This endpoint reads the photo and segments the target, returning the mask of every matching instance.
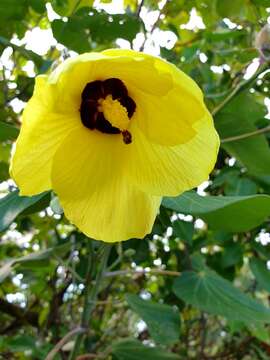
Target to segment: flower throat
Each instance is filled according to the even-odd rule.
[[[121,80],[116,78],[109,78],[104,81],[98,80],[89,83],[88,82],[83,91],[81,97],[82,100],[80,110],[80,114],[83,125],[92,130],[96,129],[104,133],[111,134],[118,134],[122,133],[124,143],[128,144],[132,142],[132,137],[130,133],[127,129],[129,125],[129,121],[135,112],[136,105],[132,98],[128,94],[127,88]]]

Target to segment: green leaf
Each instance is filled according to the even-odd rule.
[[[226,17],[229,18],[234,17],[238,17],[243,13],[243,9],[244,9],[246,5],[243,0],[235,0],[231,1],[221,0],[217,0],[217,1],[216,5],[218,14],[222,17]]]
[[[49,260],[53,259],[53,255],[60,256],[64,256],[69,250],[71,246],[71,242],[68,242],[61,245],[37,252],[32,253],[28,255],[18,258],[10,260],[0,268],[0,283],[4,281],[11,273],[13,269],[16,265],[26,266],[30,265],[32,269],[35,265],[40,266],[42,262],[46,262],[47,265]]]
[[[126,295],[126,299],[131,308],[144,320],[148,327],[150,334],[154,340],[156,342],[161,344],[168,345],[175,343],[179,338],[180,324],[180,320],[179,313],[170,306],[164,304],[160,304],[149,301],[143,300],[138,296],[129,294]]]
[[[17,216],[33,206],[36,205],[45,198],[48,194],[47,192],[34,196],[30,197],[20,196],[17,190],[10,193],[4,197],[0,199],[0,231],[4,230],[15,220]],[[34,209],[30,212],[35,212],[35,208],[31,208]]]
[[[80,53],[87,51],[91,48],[91,40],[100,43],[109,44],[119,38],[123,38],[132,41],[139,31],[141,26],[140,20],[135,16],[131,14],[115,15],[110,15],[105,12],[99,12],[92,10],[89,16],[89,9],[85,8],[82,8],[65,22],[61,20],[54,20],[52,23],[52,28],[54,36],[60,43]],[[80,41],[77,40],[79,36]]]
[[[74,0],[64,0],[66,1],[60,0],[52,0],[52,4],[54,9],[59,15],[64,16],[69,16],[73,13],[79,10],[80,8],[85,7],[91,7],[93,4],[94,0],[80,0],[82,1]]]
[[[204,220],[214,229],[225,230],[231,232],[241,232],[250,230],[262,223],[270,213],[270,196],[264,195],[242,196],[207,196],[203,197],[192,191],[173,198],[164,198],[162,204],[166,207],[180,213],[189,214],[198,216]]]
[[[243,93],[235,98],[216,115],[215,120],[215,125],[221,138],[224,139],[231,137],[236,136],[255,131],[257,130],[256,122],[264,118],[266,114],[266,108],[262,105],[256,102],[250,94]],[[222,144],[222,147],[230,154],[236,158],[247,168],[249,172],[256,175],[263,174],[265,175],[270,173],[270,149],[267,141],[265,135],[259,135],[240,140]]]
[[[126,339],[118,342],[112,345],[112,352],[118,360],[176,360],[182,359],[177,355],[166,351],[161,348],[155,347],[149,347],[145,346],[137,340]]]
[[[241,195],[251,195],[256,194],[257,190],[257,186],[256,183],[249,179],[245,178],[241,178],[235,177],[237,178],[231,179],[233,181],[228,181],[228,183],[224,190],[226,195],[234,195],[232,196]]]
[[[236,265],[237,264],[242,261],[243,256],[243,252],[242,247],[239,243],[233,243],[235,244],[231,244],[226,247],[225,248],[221,258],[221,265],[224,269],[225,268]]]
[[[192,241],[192,239],[194,231],[194,226],[192,222],[178,220],[173,222],[173,232],[175,236],[177,236],[184,241],[190,244]]]
[[[85,33],[83,25],[81,19],[76,17],[77,18],[71,18],[66,22],[59,20],[54,20],[51,25],[54,37],[61,43],[67,47],[79,53],[82,53],[88,51],[91,49],[89,36]],[[80,41],[77,41],[79,37]]]
[[[0,182],[4,181],[8,179],[9,179],[9,167],[7,163],[3,161],[0,161]]]
[[[256,279],[256,280],[261,287],[269,292],[270,292],[270,271],[267,269],[266,264],[266,263],[261,260],[257,258],[251,258],[249,262],[250,267],[253,274]]]
[[[173,288],[174,292],[177,296],[188,304],[192,305],[203,311],[213,314],[223,316],[231,320],[247,323],[259,323],[270,322],[270,310],[236,288],[228,281],[224,279],[214,272],[207,269],[198,273],[191,271],[185,271],[180,277],[175,280]]]
[[[17,137],[19,133],[19,129],[9,124],[5,123],[1,121],[0,122],[0,141],[15,140]]]

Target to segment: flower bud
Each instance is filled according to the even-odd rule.
[[[266,24],[260,31],[257,36],[256,38],[255,45],[256,47],[259,51],[263,59],[267,61],[270,60],[270,25],[268,24]]]

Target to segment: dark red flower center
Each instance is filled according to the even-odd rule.
[[[136,104],[128,94],[127,88],[121,80],[116,78],[109,78],[104,81],[98,80],[88,83],[87,84],[84,89],[81,96],[82,101],[81,102],[80,112],[81,120],[84,126],[92,130],[97,129],[103,133],[112,134],[118,134],[122,132],[124,142],[128,144],[133,140],[128,130],[122,131],[118,128],[113,126],[105,117],[102,111],[100,111],[99,100],[104,99],[109,95],[111,95],[113,100],[118,100],[121,105],[127,110],[128,117],[130,120],[136,109]]]

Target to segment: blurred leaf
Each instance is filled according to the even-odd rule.
[[[36,348],[36,343],[35,338],[28,335],[20,335],[9,339],[7,346],[13,349],[13,351],[30,351]]]
[[[270,322],[270,310],[236,288],[228,281],[224,279],[211,270],[206,269],[198,273],[191,271],[184,272],[180,277],[175,280],[173,289],[176,295],[185,302],[198,308],[202,311],[217,315],[220,315],[232,320],[247,323],[257,323]]]
[[[28,255],[18,258],[13,259],[9,261],[0,268],[0,283],[4,281],[11,273],[13,269],[14,266],[19,265],[27,266],[28,264],[32,269],[36,263],[38,267],[40,266],[41,262],[46,262],[46,264],[48,264],[48,260],[53,259],[53,255],[59,256],[63,257],[69,250],[71,246],[71,242],[67,242],[67,243],[57,246],[44,250],[32,253]]]
[[[43,200],[45,196],[47,196],[47,192],[34,196],[30,197],[20,196],[19,195],[18,191],[13,191],[4,197],[0,199],[0,231],[5,230],[16,218],[20,214],[27,209],[34,205]]]
[[[249,260],[250,267],[253,274],[260,287],[264,289],[269,292],[270,292],[270,272],[267,268],[266,263],[257,258],[253,257],[253,258]]]
[[[221,265],[224,269],[225,268],[236,265],[237,264],[242,261],[243,256],[243,252],[242,247],[239,243],[233,243],[235,244],[231,244],[225,248],[221,258]]]
[[[148,327],[150,333],[155,342],[166,345],[174,344],[179,339],[180,325],[180,320],[179,313],[169,306],[164,304],[155,303],[150,301],[143,300],[138,296],[131,294],[126,295],[126,299],[131,308],[145,321]]]
[[[266,114],[266,107],[256,102],[253,96],[243,93],[235,98],[216,115],[215,120],[215,125],[221,138],[223,139],[244,134],[257,130],[256,122],[264,118]],[[259,135],[248,138],[222,144],[222,147],[230,154],[235,157],[247,168],[250,173],[259,174],[270,174],[270,148],[264,135]]]
[[[17,137],[19,133],[19,129],[15,127],[14,126],[4,122],[0,121],[0,141],[15,140]]]
[[[63,213],[63,209],[59,201],[59,198],[56,196],[55,196],[51,199],[50,204],[50,206],[52,210],[55,214],[62,215]]]
[[[217,0],[217,1],[216,5],[218,14],[222,17],[228,18],[235,17],[239,17],[242,13],[246,5],[246,3],[242,0],[235,0],[231,1]]]
[[[177,355],[166,351],[161,348],[144,346],[143,344],[136,340],[126,339],[113,344],[112,345],[112,351],[118,360],[154,360],[152,359],[159,360],[180,360],[181,358]]]
[[[172,227],[173,225],[173,230],[174,236],[176,236],[188,243],[191,244],[194,231],[194,226],[192,222],[190,222],[179,220],[177,220],[173,222]]]
[[[214,229],[218,229],[235,232],[247,231],[261,224],[270,213],[270,196],[265,195],[243,196],[207,196],[203,197],[194,192],[187,192],[177,197],[171,198],[164,198],[162,203],[164,206],[180,213],[189,214],[201,217],[204,220]]]
[[[80,8],[85,7],[91,7],[93,4],[94,0],[80,0],[82,1],[74,0],[52,0],[52,4],[54,9],[59,15],[64,16],[69,16],[73,13],[79,10]]]
[[[257,186],[255,182],[249,179],[245,178],[240,178],[238,177],[234,178],[231,177],[228,179],[228,183],[224,190],[226,195],[234,195],[232,196],[242,195],[240,196],[256,194],[257,190]]]
[[[8,179],[9,179],[9,167],[7,163],[2,161],[0,161],[0,182],[4,181]]]

